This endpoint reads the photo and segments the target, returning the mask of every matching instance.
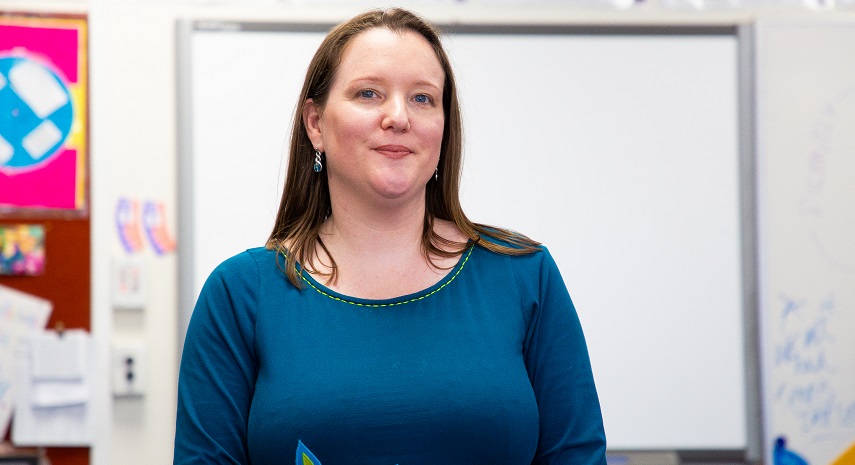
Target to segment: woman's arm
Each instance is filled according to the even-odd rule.
[[[257,264],[247,252],[226,261],[217,268],[206,281],[193,312],[187,333],[180,366],[174,460],[174,465],[205,464],[249,464],[247,445],[247,424],[257,371],[254,338],[254,329],[259,282]]]
[[[606,441],[602,417],[586,344],[578,316],[559,271],[548,251],[544,248],[540,274],[540,289],[538,303],[533,313],[524,349],[527,368],[537,401],[540,418],[540,434],[538,447],[533,464],[544,464],[605,465]]]

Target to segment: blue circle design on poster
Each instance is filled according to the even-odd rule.
[[[36,60],[18,56],[0,56],[0,171],[11,173],[31,170],[47,162],[57,154],[72,130],[73,116],[72,99],[65,83],[53,70]]]

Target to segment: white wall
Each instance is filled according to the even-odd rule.
[[[94,11],[93,45],[100,46],[101,56],[94,56],[96,69],[103,74],[92,78],[98,86],[92,94],[104,104],[103,113],[92,115],[100,151],[94,155],[110,159],[109,194],[102,199],[110,219],[118,197],[165,202],[168,224],[174,235],[176,220],[174,81],[174,60],[171,56],[170,39],[173,29],[168,9],[158,6],[104,4],[105,8]],[[112,312],[112,338],[114,342],[141,341],[146,349],[146,391],[143,397],[115,398],[112,404],[109,452],[95,451],[102,464],[141,464],[170,463],[176,381],[176,301],[177,285],[176,260],[174,254],[159,257],[147,246],[142,255],[146,278],[147,304],[142,312],[134,311]],[[115,229],[111,227],[109,245],[111,258],[124,255]]]
[[[0,11],[89,12],[90,18],[91,161],[93,284],[92,326],[102,362],[109,361],[111,341],[135,341],[146,345],[147,391],[141,398],[113,398],[109,393],[109,380],[106,362],[100,369],[98,439],[92,450],[92,465],[141,465],[171,463],[177,374],[177,275],[175,255],[157,256],[149,247],[140,255],[147,273],[147,304],[142,312],[114,312],[110,304],[110,259],[124,255],[113,222],[114,208],[119,197],[161,201],[166,205],[168,230],[177,231],[175,49],[175,18],[214,18],[274,21],[339,21],[371,5],[365,2],[343,6],[346,2],[329,1],[326,7],[306,7],[305,2],[279,3],[252,1],[213,4],[148,0],[50,0],[0,0]],[[638,11],[581,10],[558,7],[558,0],[541,7],[515,8],[512,1],[498,1],[492,8],[484,1],[471,3],[412,1],[409,5],[434,21],[565,23],[744,23],[758,16],[805,15],[852,16],[853,12],[771,11],[668,11],[654,2]]]

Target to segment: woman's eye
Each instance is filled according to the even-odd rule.
[[[431,97],[427,95],[423,94],[419,94],[414,97],[414,100],[418,103],[431,103],[432,101]]]
[[[375,97],[376,95],[375,91],[371,90],[363,90],[358,94],[363,98],[370,99]]]

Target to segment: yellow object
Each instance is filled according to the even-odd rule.
[[[313,461],[304,453],[303,452],[302,457],[303,465],[314,465]]]
[[[855,465],[855,443],[853,443],[848,450],[843,453],[843,454],[829,465]]]

